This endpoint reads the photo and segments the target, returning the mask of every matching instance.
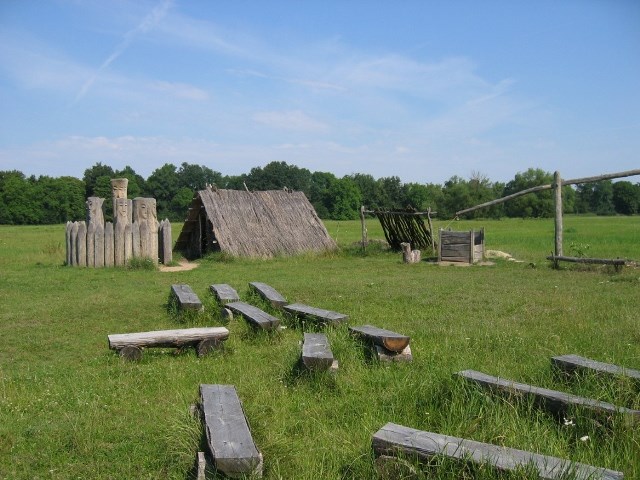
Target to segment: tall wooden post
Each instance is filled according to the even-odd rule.
[[[365,220],[365,212],[364,214],[365,209],[364,205],[362,205],[360,211],[361,224],[362,234],[362,247],[363,251],[366,251],[366,247],[368,242],[367,234],[367,230]]]
[[[557,170],[554,174],[554,185],[553,185],[555,196],[554,194],[555,202],[555,256],[558,257],[563,255],[563,214],[562,191],[562,182],[560,174]],[[558,264],[556,260],[555,264],[556,268]]]

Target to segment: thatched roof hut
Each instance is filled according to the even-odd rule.
[[[181,252],[188,258],[197,258],[208,252],[222,251],[234,256],[257,257],[272,257],[278,255],[290,255],[311,251],[323,251],[337,249],[336,245],[303,192],[279,190],[275,191],[259,191],[255,192],[206,188],[196,193],[181,232],[173,249]]]

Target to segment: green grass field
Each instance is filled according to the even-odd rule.
[[[639,388],[621,379],[606,381],[592,377],[568,382],[552,374],[549,357],[570,352],[640,370],[640,269],[627,267],[621,273],[602,267],[551,269],[544,257],[553,250],[553,220],[455,221],[452,229],[486,228],[486,247],[508,252],[524,263],[496,261],[494,266],[442,267],[427,264],[404,265],[399,254],[371,250],[363,257],[353,244],[360,238],[360,222],[326,222],[327,229],[342,247],[341,253],[269,260],[203,259],[195,270],[172,273],[135,269],[79,269],[64,266],[64,226],[0,228],[0,479],[55,479],[192,478],[196,452],[203,449],[201,425],[188,414],[202,383],[234,384],[242,400],[256,443],[264,456],[264,479],[368,479],[376,476],[370,436],[387,422],[542,453],[624,472],[626,479],[640,478],[640,429],[627,427],[616,417],[608,427],[576,411],[570,426],[524,403],[492,397],[453,378],[452,373],[468,368],[539,386],[563,390],[640,410]],[[175,356],[171,350],[148,349],[139,363],[125,362],[107,348],[107,334],[221,324],[208,285],[228,282],[247,300],[249,281],[266,281],[291,300],[349,314],[351,325],[372,324],[412,336],[413,363],[384,365],[372,360],[361,345],[349,336],[346,326],[326,330],[340,367],[336,376],[303,374],[296,369],[303,329],[284,318],[287,329],[276,334],[257,333],[237,318],[227,325],[231,333],[224,350],[198,359],[192,350]],[[565,217],[565,255],[577,250],[591,257],[640,259],[640,217]],[[172,283],[188,283],[206,304],[205,314],[182,321],[166,311],[169,288]],[[498,478],[489,467],[468,468],[440,461],[420,469],[419,478]],[[368,221],[370,238],[384,238],[376,220]],[[500,478],[529,478],[526,471]],[[436,222],[435,228],[448,226],[448,222]],[[174,224],[174,240],[181,227]]]

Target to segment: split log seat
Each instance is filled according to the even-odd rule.
[[[383,347],[392,352],[400,352],[408,346],[410,342],[410,337],[391,331],[368,325],[361,326],[349,327],[350,332],[358,335],[367,341]]]
[[[267,301],[275,308],[281,308],[289,302],[276,290],[272,287],[264,283],[260,282],[250,282],[249,285],[251,290],[258,294],[262,298]]]
[[[520,396],[527,398],[532,398],[536,405],[559,416],[576,407],[589,411],[605,419],[609,419],[615,414],[623,415],[626,423],[633,425],[640,422],[640,411],[617,406],[601,401],[577,396],[567,393],[546,389],[512,381],[471,370],[465,370],[456,374],[466,380],[502,394]]]
[[[204,355],[228,338],[230,332],[224,327],[202,327],[185,329],[154,331],[146,332],[108,335],[109,348],[117,351],[122,356],[132,360],[141,358],[142,349],[148,347],[181,348],[189,346],[195,346],[199,355]]]
[[[287,312],[298,318],[303,318],[317,323],[338,324],[348,319],[347,315],[332,311],[317,308],[302,304],[296,303],[283,306],[283,309]]]
[[[218,302],[222,305],[240,300],[238,294],[234,288],[227,284],[213,284],[209,286],[212,293],[216,298]]]
[[[573,354],[559,356],[551,357],[552,364],[558,369],[567,373],[585,373],[589,372],[613,376],[627,377],[640,384],[640,371],[598,361],[590,359]]]
[[[189,285],[183,284],[175,284],[171,286],[170,293],[170,303],[176,304],[180,310],[193,310],[200,311],[204,308],[201,301]]]
[[[217,470],[232,478],[262,476],[263,459],[253,440],[248,423],[234,385],[221,385],[201,384],[200,389],[203,418],[207,442]]]
[[[319,333],[304,333],[304,339],[301,358],[304,366],[310,370],[326,370],[332,367],[337,368],[332,351],[331,351],[328,339],[326,335]]]
[[[558,479],[573,478],[577,480],[623,480],[623,472],[615,471],[521,450],[414,429],[387,422],[372,438],[372,448],[377,456],[388,455],[416,457],[423,461],[428,461],[436,456],[443,456],[460,461],[493,466],[497,470],[506,472],[528,467],[533,468],[541,479]]]
[[[279,319],[271,315],[256,307],[244,302],[233,302],[225,305],[225,307],[236,313],[241,315],[254,326],[267,330],[276,329],[280,323]]]

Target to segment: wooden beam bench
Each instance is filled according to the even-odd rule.
[[[304,366],[310,370],[321,371],[331,369],[335,371],[338,367],[331,350],[327,336],[320,333],[304,333],[304,339],[301,357]]]
[[[537,472],[538,478],[552,480],[570,478],[582,480],[623,480],[623,472],[596,467],[559,458],[501,446],[414,429],[392,423],[388,423],[372,436],[372,447],[377,457],[383,455],[417,457],[423,461],[428,461],[436,456],[443,456],[463,462],[472,462],[476,464],[489,465],[500,471],[512,471],[522,468],[532,468]]]
[[[283,309],[295,317],[310,320],[317,323],[334,324],[332,325],[338,324],[347,320],[349,316],[337,312],[321,309],[302,304],[296,303],[283,306]]]
[[[264,283],[260,282],[250,282],[249,285],[251,290],[257,294],[272,305],[272,307],[280,309],[289,302],[276,290],[272,287]]]
[[[227,284],[210,284],[210,290],[220,304],[224,306],[227,303],[239,301],[240,297],[234,288]]]
[[[195,328],[172,330],[167,330],[121,334],[112,334],[108,335],[109,348],[118,352],[121,356],[130,360],[139,360],[142,355],[142,350],[147,347],[170,348],[182,348],[190,346],[195,346],[199,356],[203,355],[220,345],[220,343],[228,338],[230,332],[224,327],[202,327]]]
[[[200,389],[202,412],[207,442],[217,470],[232,478],[262,476],[263,461],[262,454],[258,451],[251,434],[250,429],[239,398],[234,385],[219,385],[201,384]]]
[[[617,271],[622,267],[626,265],[626,260],[622,259],[605,259],[595,258],[577,257],[563,256],[552,255],[545,257],[550,261],[554,262],[555,267],[557,267],[559,262],[561,261],[573,263],[594,264],[609,265],[613,265]]]
[[[256,307],[244,302],[233,302],[225,305],[225,307],[236,313],[241,315],[253,325],[262,329],[269,330],[276,329],[280,323],[279,319],[271,315]]]
[[[461,378],[496,392],[508,395],[514,395],[532,399],[536,405],[559,416],[576,407],[589,411],[605,419],[609,419],[613,414],[619,414],[624,416],[626,423],[634,425],[640,422],[640,411],[616,406],[609,403],[577,396],[571,394],[519,383],[471,370],[466,370],[457,373]]]
[[[590,372],[598,374],[602,374],[612,376],[627,377],[631,379],[636,383],[640,383],[640,371],[598,361],[572,354],[557,356],[551,358],[552,365],[565,373],[586,373]]]
[[[171,286],[169,303],[177,306],[179,310],[191,310],[200,311],[204,310],[203,304],[189,285],[183,284],[175,284]]]
[[[384,361],[412,361],[412,353],[409,345],[410,341],[410,337],[388,330],[369,325],[349,327],[351,333],[374,345],[378,359]]]

